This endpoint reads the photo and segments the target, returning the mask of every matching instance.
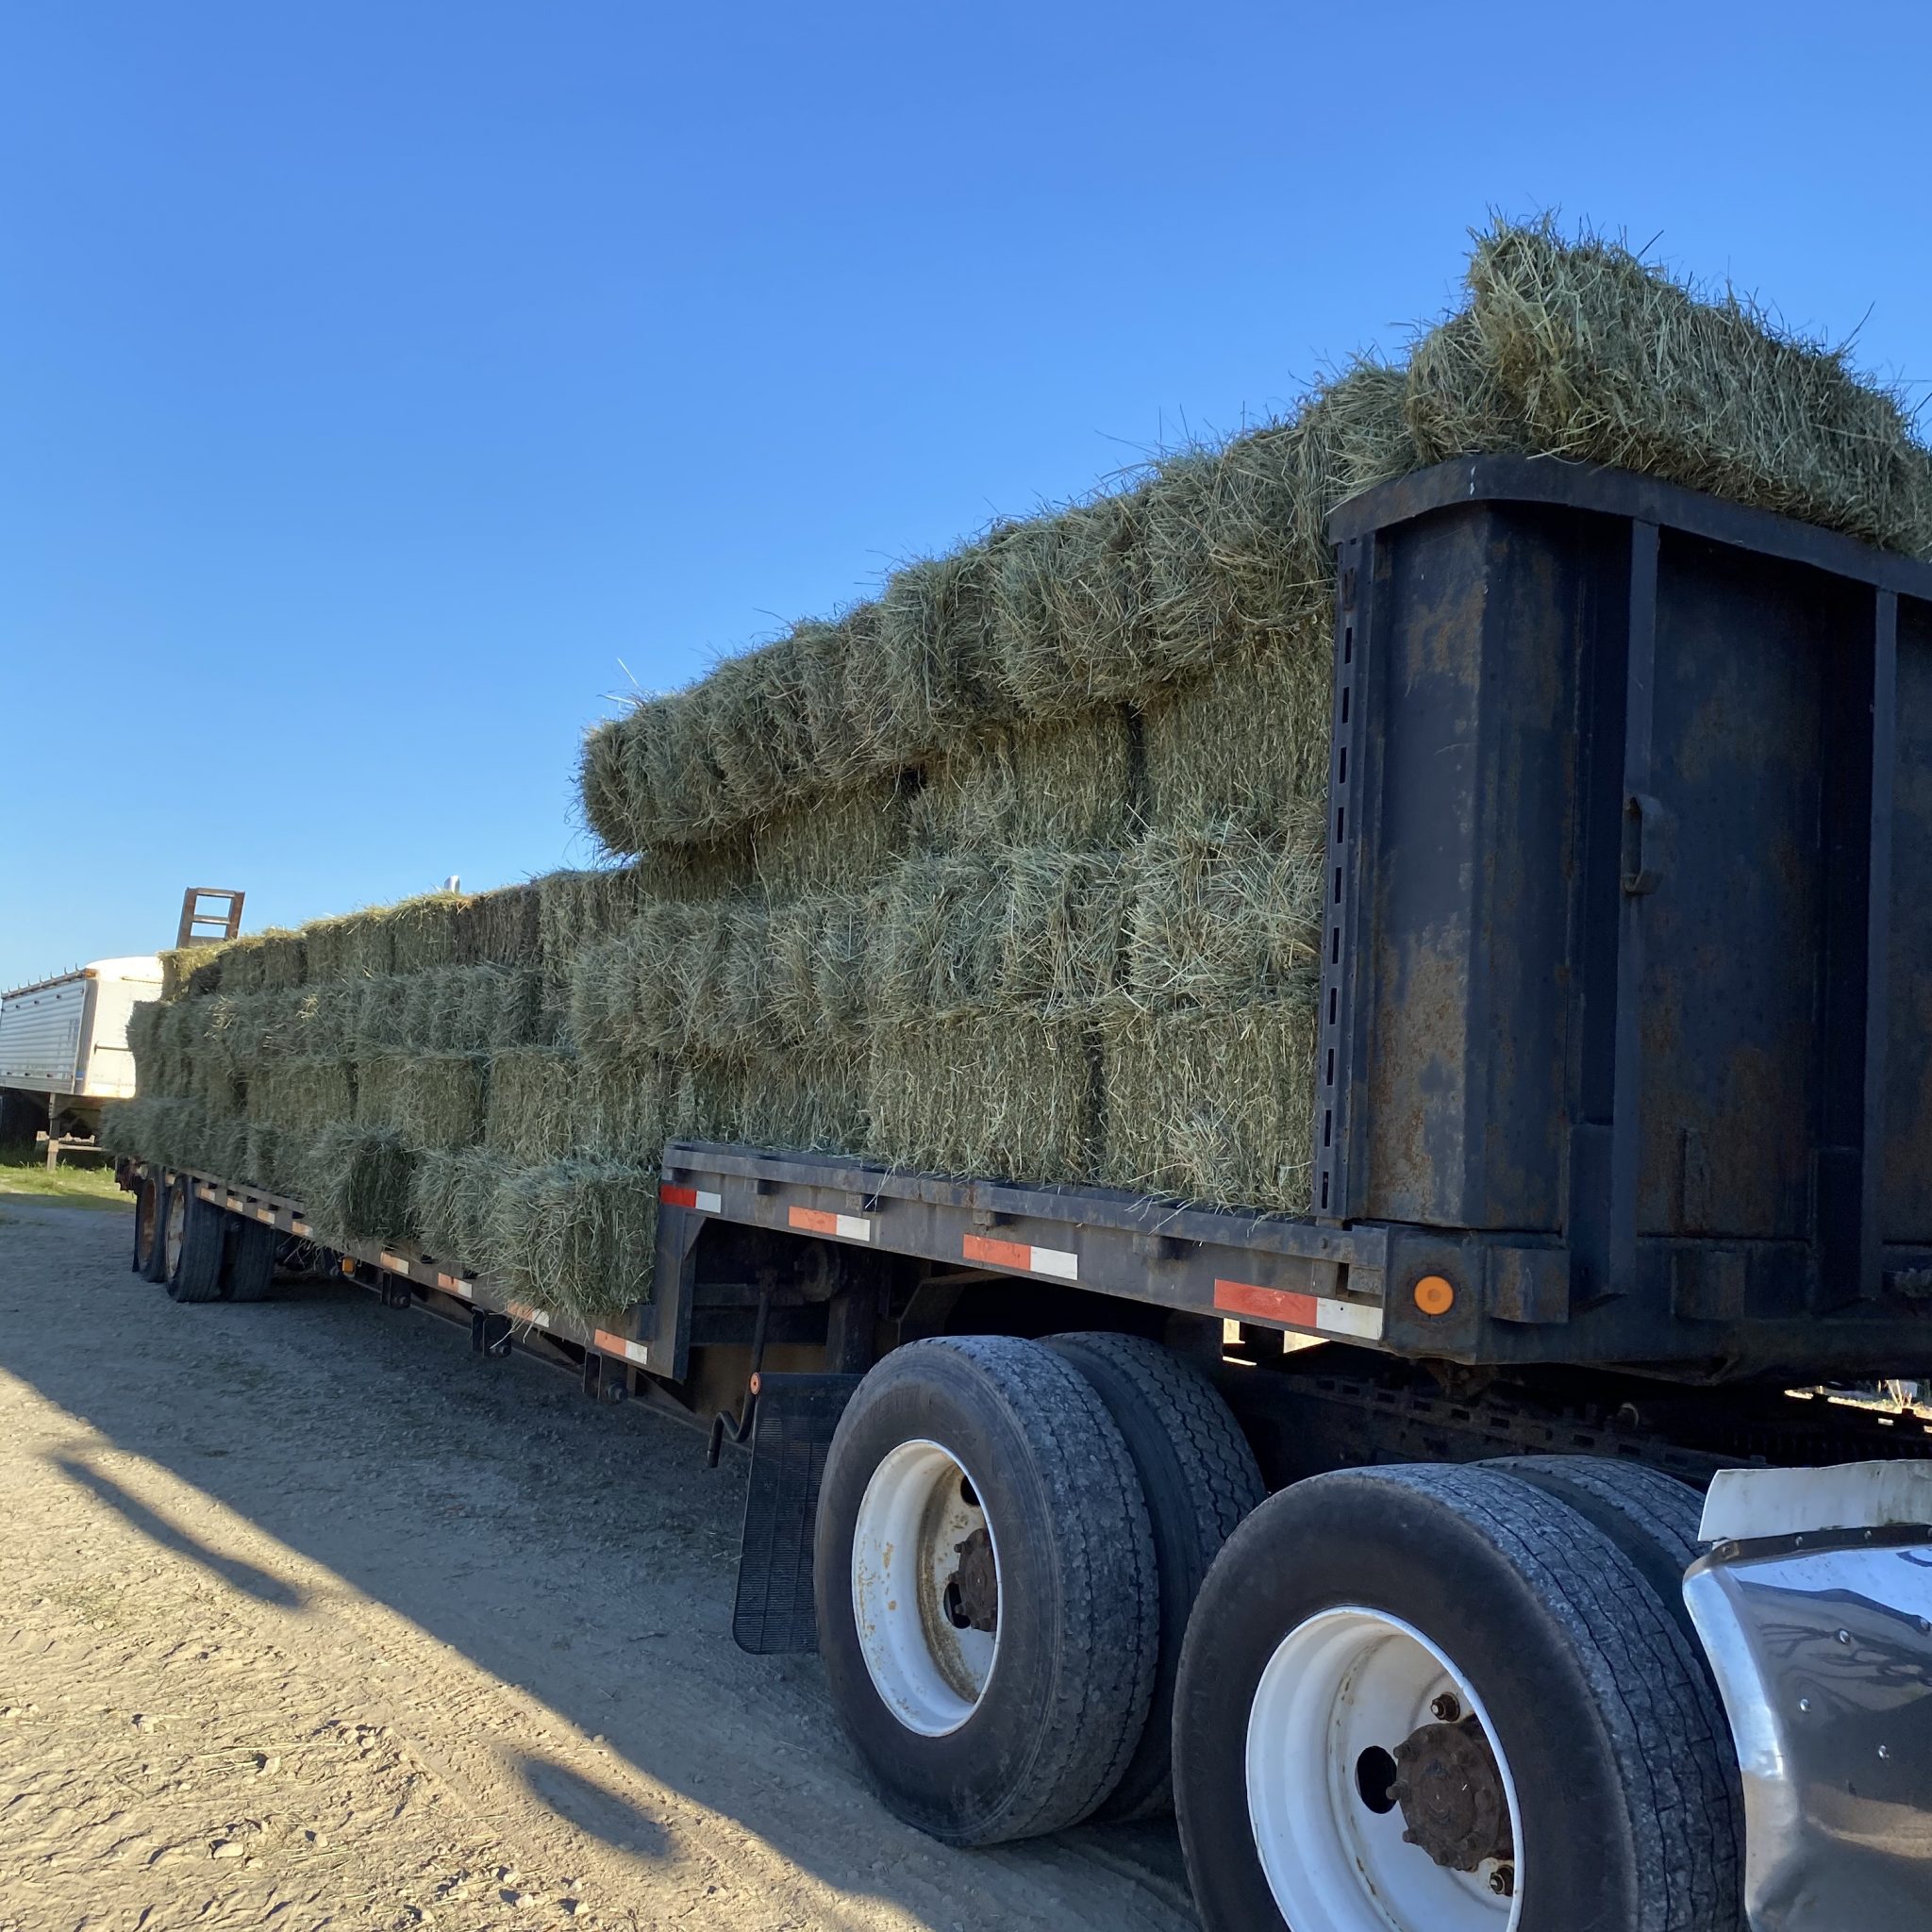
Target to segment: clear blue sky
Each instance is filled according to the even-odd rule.
[[[1666,261],[1757,289],[1795,325],[1859,337],[1862,359],[1893,377],[1932,376],[1932,161],[1922,113],[1932,10],[1919,7],[1150,5],[645,5],[608,0],[329,0],[327,5],[5,0],[0,32],[0,986],[86,958],[168,942],[184,884],[245,886],[252,924],[286,923],[434,886],[450,871],[478,888],[591,858],[570,782],[580,730],[623,688],[673,686],[783,619],[845,602],[891,562],[1099,478],[1183,431],[1220,431],[1291,403],[1308,375],[1449,302],[1471,224],[1550,206],[1650,240]]]

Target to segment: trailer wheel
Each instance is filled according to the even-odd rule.
[[[180,1303],[202,1303],[221,1298],[221,1272],[227,1214],[198,1198],[188,1176],[176,1176],[170,1191],[166,1235],[168,1257],[167,1287],[170,1297]]]
[[[1561,1498],[1618,1546],[1641,1573],[1701,1657],[1702,1652],[1682,1590],[1686,1572],[1701,1554],[1702,1497],[1689,1485],[1647,1466],[1605,1457],[1555,1456],[1504,1458],[1487,1465]]]
[[[1146,1499],[1157,1560],[1159,1631],[1155,1690],[1145,1728],[1122,1781],[1093,1815],[1108,1820],[1138,1818],[1167,1810],[1172,1807],[1172,1727],[1174,1690],[1189,1616],[1209,1568],[1236,1526],[1266,1497],[1266,1488],[1253,1452],[1228,1407],[1204,1370],[1156,1341],[1098,1331],[1051,1337],[1045,1346],[1068,1359],[1093,1387],[1124,1437]]]
[[[164,1216],[161,1184],[158,1173],[152,1168],[138,1179],[135,1190],[132,1269],[147,1280],[158,1280],[160,1274],[160,1233]]]
[[[267,1295],[273,1285],[277,1257],[283,1237],[272,1225],[238,1218],[230,1233],[221,1274],[221,1292],[225,1298],[238,1302],[258,1301]]]
[[[1231,1538],[1197,1601],[1183,1659],[1175,1735],[1176,1806],[1189,1870],[1208,1932],[1706,1932],[1740,1924],[1740,1807],[1725,1720],[1696,1654],[1618,1547],[1561,1499],[1496,1470],[1423,1466],[1319,1475],[1270,1499]]]
[[[899,1348],[868,1374],[841,1417],[824,1469],[815,1542],[816,1615],[833,1705],[886,1806],[914,1826],[955,1845],[985,1844],[1054,1831],[1090,1814],[1118,1783],[1141,1735],[1154,1685],[1158,1634],[1157,1574],[1147,1512],[1127,1448],[1097,1393],[1070,1363],[1035,1341],[983,1336],[921,1341]]]

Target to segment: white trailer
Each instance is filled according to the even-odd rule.
[[[45,1133],[49,1166],[55,1163],[62,1147],[93,1139],[105,1101],[131,1098],[136,1091],[135,1064],[126,1035],[135,1005],[160,997],[161,971],[158,957],[143,955],[104,959],[0,995],[0,1141],[16,1141]]]

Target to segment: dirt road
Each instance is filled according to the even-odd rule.
[[[0,1932],[173,1932],[176,1927],[697,1928],[968,1932],[1006,1926],[1174,1932],[1194,1924],[1171,1828],[1096,1829],[986,1854],[955,1854],[898,1825],[874,1804],[829,1716],[816,1659],[750,1659],[731,1645],[728,1618],[741,1474],[705,1472],[699,1437],[640,1409],[594,1409],[564,1378],[529,1362],[479,1363],[462,1333],[346,1287],[292,1285],[263,1304],[179,1308],[127,1270],[125,1216],[0,1201]]]

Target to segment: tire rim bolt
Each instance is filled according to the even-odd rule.
[[[1489,1885],[1492,1893],[1506,1898],[1513,1896],[1515,1889],[1515,1875],[1513,1864],[1505,1862],[1497,1865],[1490,1876]]]
[[[1437,1720],[1443,1723],[1458,1723],[1462,1714],[1461,1702],[1452,1693],[1443,1693],[1435,1698],[1430,1707],[1432,1713]]]

